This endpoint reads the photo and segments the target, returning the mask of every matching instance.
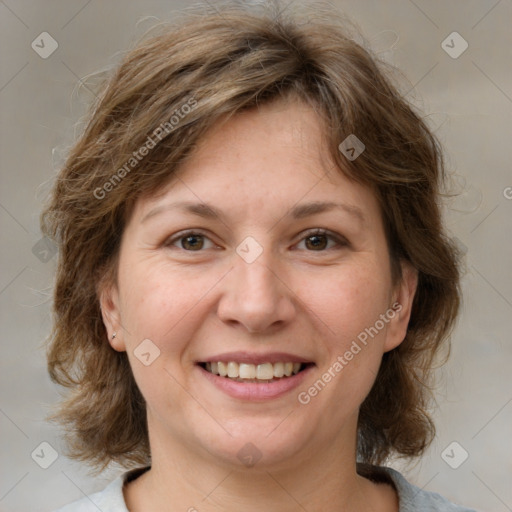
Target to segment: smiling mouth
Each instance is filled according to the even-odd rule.
[[[199,364],[203,369],[210,373],[236,382],[251,383],[269,383],[292,377],[314,364],[312,363],[303,363],[285,362],[254,364],[239,363],[234,361],[224,362],[220,361],[218,362],[204,362]]]

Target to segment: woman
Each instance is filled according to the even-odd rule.
[[[390,455],[420,456],[432,440],[435,429],[427,412],[430,370],[434,356],[446,342],[459,308],[459,277],[455,251],[443,233],[437,201],[443,178],[442,159],[434,137],[381,71],[369,53],[349,38],[339,23],[285,14],[259,13],[229,5],[199,17],[192,17],[140,44],[128,54],[100,94],[89,123],[62,170],[42,219],[45,233],[60,242],[60,256],[55,293],[55,322],[48,353],[50,376],[73,390],[56,416],[69,430],[70,454],[101,469],[114,460],[131,469],[103,491],[61,509],[66,512],[92,510],[133,512],[170,510],[369,511],[469,510],[410,485],[401,474],[382,465]]]

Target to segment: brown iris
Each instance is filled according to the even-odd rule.
[[[306,238],[306,247],[309,249],[324,249],[327,245],[328,241],[327,240],[327,236],[322,234],[313,234],[315,235],[311,235]]]

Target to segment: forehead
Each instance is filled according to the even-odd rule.
[[[378,215],[375,199],[370,190],[348,179],[333,162],[327,149],[325,128],[319,115],[308,105],[297,100],[279,100],[235,115],[220,122],[206,134],[197,146],[195,151],[180,167],[169,183],[156,194],[139,201],[135,209],[135,217],[144,218],[154,210],[162,209],[171,201],[177,200],[193,203],[205,203],[233,210],[233,214],[261,217],[263,212],[268,212],[272,215],[280,215],[280,209],[289,209],[301,202],[320,202],[340,200],[361,210],[370,210],[367,215]]]
[[[239,157],[244,157],[244,161],[239,163],[245,168],[258,168],[262,171],[262,162],[272,162],[274,173],[279,174],[287,164],[292,163],[301,168],[307,167],[319,174],[332,165],[327,149],[325,135],[325,128],[319,116],[310,106],[295,98],[276,100],[223,119],[210,130],[199,144],[189,160],[182,165],[180,171],[191,173],[202,164],[222,166],[225,161],[231,161]],[[276,166],[275,159],[281,159],[282,164],[281,168]]]

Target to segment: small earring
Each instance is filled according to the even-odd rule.
[[[114,332],[111,337],[112,340],[116,338],[117,334],[118,333]]]

